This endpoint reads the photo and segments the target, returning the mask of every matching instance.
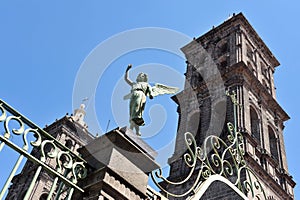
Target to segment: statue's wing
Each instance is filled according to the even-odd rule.
[[[156,96],[166,94],[174,94],[179,91],[179,88],[175,87],[167,86],[162,84],[156,83],[155,86],[151,87],[152,91],[152,96]]]
[[[127,100],[130,99],[132,94],[130,93],[128,94],[123,97],[123,100]]]

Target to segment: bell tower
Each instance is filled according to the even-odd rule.
[[[173,156],[168,160],[171,166],[169,180],[179,180],[189,173],[181,156],[186,152],[184,141],[184,133],[189,132],[193,133],[199,147],[208,135],[215,134],[222,137],[224,133],[224,124],[234,121],[233,106],[224,93],[228,90],[234,92],[239,106],[237,110],[236,121],[237,130],[243,135],[244,141],[245,157],[248,167],[253,170],[263,186],[268,199],[294,199],[293,190],[295,183],[289,174],[283,136],[284,122],[290,118],[276,101],[276,91],[274,83],[274,75],[276,68],[281,65],[241,12],[231,17],[224,22],[188,44],[182,48],[187,60],[186,80],[184,90],[172,98],[178,105],[179,119],[175,150]],[[221,188],[216,187],[212,195],[207,195],[200,199],[221,199],[225,191]],[[168,187],[174,193],[185,190],[188,184],[179,187]],[[196,179],[191,176],[191,182]]]

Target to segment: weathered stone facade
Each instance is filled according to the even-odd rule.
[[[187,59],[186,81],[184,90],[172,98],[178,105],[179,117],[175,151],[169,162],[171,167],[169,179],[173,181],[180,181],[188,175],[189,170],[183,158],[186,148],[184,133],[191,132],[195,137],[197,145],[201,146],[206,137],[214,134],[224,138],[226,134],[226,122],[234,122],[234,108],[230,98],[225,95],[226,90],[235,91],[238,105],[236,120],[237,130],[244,136],[245,157],[247,163],[262,184],[268,199],[287,200],[294,199],[293,189],[295,184],[288,171],[283,135],[284,123],[289,117],[276,101],[276,93],[273,74],[279,63],[265,44],[242,14],[233,16],[217,27],[183,47],[182,49]],[[74,116],[66,116],[45,128],[46,131],[76,154],[80,153],[87,162],[88,173],[87,177],[78,183],[84,192],[74,191],[73,199],[87,199],[91,200],[122,199],[167,199],[160,194],[147,186],[149,173],[159,167],[154,161],[155,153],[151,148],[129,130],[125,128],[113,130],[100,137],[96,138],[88,132],[87,125],[83,120],[85,113],[83,105],[75,111]],[[37,166],[27,161],[21,173],[14,177],[6,200],[22,200],[34,175]],[[222,182],[217,181],[210,185],[201,198],[210,200],[225,199],[243,199],[238,193]],[[35,185],[30,199],[46,199],[53,181],[53,177],[43,171]],[[175,187],[171,185],[166,186],[167,190],[177,194],[185,191],[194,184],[197,176],[192,176],[189,182]],[[55,161],[47,160],[46,164],[55,168]],[[243,181],[249,179],[245,173],[239,178]],[[31,154],[40,157],[34,148]],[[63,193],[59,199],[65,198]],[[185,199],[185,197],[175,199]]]
[[[273,74],[279,63],[271,52],[243,15],[241,13],[232,17],[182,48],[187,60],[186,81],[184,90],[172,98],[178,103],[179,117],[178,130],[174,155],[168,160],[171,166],[170,175],[170,180],[179,180],[188,173],[188,169],[181,157],[185,152],[184,133],[188,131],[194,134],[200,146],[205,137],[212,134],[218,134],[222,136],[223,132],[217,124],[218,122],[223,127],[224,122],[233,122],[233,106],[225,96],[225,90],[235,91],[238,103],[241,105],[237,111],[237,128],[243,134],[245,141],[246,159],[250,168],[255,172],[264,186],[267,197],[272,199],[294,199],[293,188],[295,184],[288,172],[287,162],[283,137],[284,122],[290,118],[276,101],[276,93]],[[176,193],[187,189],[189,185],[185,187],[170,187],[169,189]],[[212,124],[216,131],[212,133],[210,129]],[[225,108],[227,113],[223,113],[221,108]],[[206,199],[215,199],[208,195]],[[219,187],[215,187],[216,193]]]
[[[148,174],[159,167],[154,160],[157,153],[141,139],[129,129],[125,128],[113,130],[98,138],[88,144],[79,150],[83,158],[88,162],[91,169],[89,175],[79,183],[85,191],[84,193],[75,193],[73,199],[79,199],[98,200],[98,198],[103,199],[118,199],[139,200],[148,199]]]

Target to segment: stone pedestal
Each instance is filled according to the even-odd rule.
[[[146,195],[149,171],[150,172],[160,167],[158,165],[154,160],[156,152],[140,138],[135,135],[132,131],[126,127],[113,130],[98,138],[97,138],[79,150],[82,156],[87,162],[90,169],[87,177],[80,182],[85,191],[83,194],[75,194],[73,198],[86,199],[131,199],[129,200],[138,199],[146,199]]]

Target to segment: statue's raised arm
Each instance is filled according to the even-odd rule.
[[[160,84],[156,84],[154,85],[156,86],[152,87],[148,84],[148,78],[147,74],[143,73],[139,73],[136,79],[136,82],[134,82],[129,79],[129,75],[128,72],[132,66],[133,65],[128,65],[127,69],[126,70],[124,78],[127,83],[131,86],[131,92],[127,95],[124,96],[124,99],[130,99],[129,107],[130,117],[129,121],[130,123],[130,129],[136,129],[136,134],[140,136],[141,135],[139,131],[139,126],[143,126],[145,123],[144,124],[143,114],[146,102],[146,98],[147,96],[151,99],[155,96],[165,94],[173,94],[177,92],[178,88],[168,86]]]
[[[125,81],[131,86],[133,85],[133,83],[129,78],[129,71],[132,67],[132,66],[130,63],[127,67],[124,77]]]

